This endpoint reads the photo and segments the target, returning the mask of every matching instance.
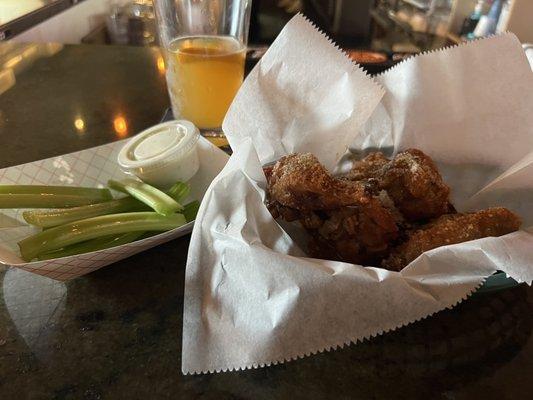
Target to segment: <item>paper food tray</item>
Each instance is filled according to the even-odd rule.
[[[193,221],[178,228],[127,244],[88,253],[44,261],[24,262],[20,257],[17,242],[39,230],[28,225],[22,218],[22,210],[14,210],[2,209],[0,213],[0,264],[14,267],[61,281],[72,279],[83,275],[175,238],[188,234],[192,231]],[[128,176],[121,171],[116,159],[119,151],[126,141],[125,140],[112,143],[64,155],[6,168],[0,170],[0,184],[66,185],[71,186],[103,187],[109,179],[120,179]],[[228,156],[206,139],[200,138],[198,145],[200,164],[199,172],[190,180],[191,193],[187,201],[195,199],[200,201],[213,178],[217,175],[226,163]]]

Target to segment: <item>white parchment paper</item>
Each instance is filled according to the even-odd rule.
[[[386,91],[381,103],[382,89],[371,79],[347,64],[342,55],[300,15],[291,20],[261,62],[248,77],[232,105],[223,126],[235,153],[206,192],[192,235],[186,274],[182,361],[183,373],[213,372],[270,365],[335,348],[411,323],[462,301],[498,269],[518,280],[530,283],[533,277],[533,235],[527,229],[497,238],[489,238],[438,248],[425,253],[400,272],[305,257],[305,253],[271,216],[264,205],[266,181],[260,166],[291,152],[311,151],[331,169],[349,146],[360,151],[376,147],[393,152],[415,146],[430,154],[438,163],[453,192],[453,198],[460,211],[495,203],[518,211],[527,224],[533,222],[532,175],[525,173],[532,164],[533,134],[533,75],[518,40],[510,33],[474,43],[412,58],[376,79]]]

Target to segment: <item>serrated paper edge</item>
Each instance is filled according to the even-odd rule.
[[[230,367],[223,369],[200,370],[186,371],[182,370],[183,375],[196,375],[212,373],[233,372],[242,371],[267,367],[301,359],[310,356],[342,349],[371,339],[382,335],[386,333],[392,332],[409,325],[426,319],[438,313],[447,309],[452,309],[472,296],[485,282],[490,276],[486,276],[481,278],[478,283],[475,284],[473,288],[468,291],[458,300],[446,305],[438,310],[424,316],[411,320],[403,322],[398,325],[389,328],[385,328],[369,334],[361,338],[350,338],[342,342],[314,350],[310,350],[303,353],[293,355],[280,359],[262,362],[248,364],[241,367]]]
[[[386,91],[380,82],[376,80],[376,75],[372,75],[367,72],[362,66],[351,58],[346,51],[342,48],[325,32],[320,28],[312,21],[306,17],[303,13],[299,12],[292,18],[294,19],[299,18],[309,24],[322,38],[326,40],[328,44],[333,46],[343,57],[346,61],[346,66],[348,63],[354,72],[359,72],[368,79],[379,88],[382,92],[383,95]]]
[[[489,41],[493,40],[497,38],[508,36],[514,38],[517,42],[517,43],[521,44],[517,36],[513,33],[509,31],[504,31],[506,32],[492,34],[488,36],[484,37],[480,37],[469,41],[465,41],[457,44],[452,44],[447,46],[434,49],[426,50],[412,55],[406,58],[395,64],[391,67],[379,73],[374,76],[376,78],[380,78],[385,75],[393,71],[399,67],[406,62],[411,62],[415,59],[422,57],[430,57],[443,52],[452,50],[465,48],[476,44],[482,41]],[[525,51],[524,54],[525,57]]]

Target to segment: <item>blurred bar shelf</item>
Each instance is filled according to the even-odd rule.
[[[13,18],[11,18],[6,10],[11,6],[15,7],[24,8],[20,5],[26,0],[3,0],[1,7],[5,10],[0,15],[0,41],[7,40],[60,13],[86,0],[46,0],[34,1],[35,5],[33,6],[26,4],[23,5],[29,9],[21,15],[17,13],[13,12]],[[12,4],[8,3],[12,1]]]

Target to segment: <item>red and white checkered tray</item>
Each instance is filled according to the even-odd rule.
[[[6,210],[0,210],[0,264],[16,267],[58,280],[65,281],[85,274],[170,240],[187,234],[192,231],[193,222],[173,230],[127,244],[99,251],[51,260],[26,263],[21,259],[17,242],[39,230],[27,225],[22,217],[22,210]],[[116,161],[118,152],[126,141],[120,141],[69,154],[2,169],[0,169],[0,184],[38,184],[101,187],[109,180],[125,177]],[[201,200],[210,183],[226,163],[229,156],[205,139],[200,138],[199,145],[200,170],[190,181],[191,189],[190,200],[194,199]]]

